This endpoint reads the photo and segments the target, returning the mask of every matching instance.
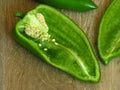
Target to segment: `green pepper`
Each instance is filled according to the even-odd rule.
[[[60,8],[62,8],[76,11],[83,11],[81,12],[91,10],[93,9],[96,9],[97,7],[96,3],[95,5],[94,2],[91,0],[38,0],[39,2],[53,6]]]
[[[66,16],[59,12],[53,8],[49,6],[43,5],[39,5],[39,6],[35,8],[35,9],[28,12],[24,17],[24,18],[19,21],[16,25],[16,27],[14,31],[14,36],[17,41],[22,45],[39,57],[46,62],[51,65],[59,69],[64,71],[73,76],[81,80],[87,81],[98,82],[100,78],[100,72],[99,65],[93,51],[91,46],[84,32]]]
[[[120,10],[119,12],[120,8],[120,0],[113,0],[112,4],[109,6],[102,19],[99,30],[98,43],[98,45],[99,53],[101,57],[104,64],[108,64],[110,60],[111,60],[116,57],[120,56]]]

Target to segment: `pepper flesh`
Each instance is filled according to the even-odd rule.
[[[97,5],[91,0],[38,0],[39,2],[53,6],[60,8],[68,9],[71,10],[84,12],[82,11],[88,11],[94,9],[98,8],[97,7]]]
[[[46,62],[51,65],[59,69],[64,71],[73,76],[81,80],[94,82],[98,82],[100,78],[100,72],[99,65],[93,51],[91,46],[86,36],[82,30],[67,17],[53,8],[49,6],[43,5],[41,5],[39,6],[33,10],[29,11],[23,19],[18,22],[14,31],[14,36],[17,41],[29,50]],[[30,23],[29,19],[30,19],[34,22],[32,19],[34,18],[28,18],[29,15],[34,15],[38,14],[45,16],[41,19],[45,19],[43,23],[46,23],[47,27],[48,25],[48,30],[46,33],[51,36],[47,39],[46,40],[38,39],[35,37],[31,36],[31,34],[29,34],[25,33],[26,27],[26,25]],[[38,29],[41,30],[45,30],[43,29]],[[35,25],[38,27],[40,27],[36,25],[38,24]],[[34,27],[33,25],[32,28]]]
[[[120,56],[120,0],[113,0],[111,5],[109,6],[102,19],[101,22],[99,30],[98,41],[98,45],[99,53],[101,57],[104,64],[108,64],[110,60],[111,60],[116,57]]]

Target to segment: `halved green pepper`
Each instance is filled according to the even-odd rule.
[[[91,46],[84,32],[75,24],[67,17],[53,8],[49,6],[43,5],[39,5],[39,6],[35,8],[36,9],[30,11],[25,15],[23,19],[18,22],[14,31],[14,36],[17,41],[22,45],[39,57],[46,62],[51,65],[59,69],[64,71],[73,76],[81,80],[87,81],[98,82],[100,78],[100,72],[99,65],[93,51]]]
[[[120,8],[120,0],[113,0],[113,1],[106,11],[101,21],[99,30],[98,41],[98,45],[99,53],[101,57],[104,64],[108,64],[110,60],[111,60],[116,57],[120,56],[120,10],[119,12]]]
[[[97,7],[96,3],[95,5],[94,2],[91,0],[38,0],[39,2],[53,6],[60,8],[62,8],[76,11],[83,11],[81,12],[91,10],[93,9],[96,9]]]

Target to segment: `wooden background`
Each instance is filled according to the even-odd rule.
[[[24,48],[14,41],[12,34],[13,29],[18,18],[15,17],[15,13],[18,11],[23,12],[25,12],[31,9],[37,5],[38,3],[33,0],[0,0],[0,90],[120,90],[120,58],[117,58],[109,63],[109,65],[105,66],[99,61],[100,62],[101,70],[101,81],[98,83],[88,83],[81,81],[77,80],[63,72],[56,69],[45,63],[41,60],[32,54]],[[88,36],[93,46],[96,53],[97,54],[96,44],[97,44],[98,27],[102,16],[108,6],[112,0],[94,0],[94,1],[99,7],[98,9],[91,11],[83,13],[69,11],[65,10],[60,10],[63,12],[74,20],[85,32]]]

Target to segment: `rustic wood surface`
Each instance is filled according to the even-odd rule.
[[[18,20],[15,16],[16,11],[25,12],[35,7],[38,3],[34,1],[36,0],[0,0],[0,90],[120,90],[120,58],[117,58],[109,63],[109,65],[105,66],[99,60],[101,68],[101,81],[98,83],[89,83],[77,80],[74,78],[61,71],[56,69],[45,63],[41,60],[32,54],[20,45],[13,40],[12,32],[14,28],[15,24]],[[108,6],[111,2],[113,0],[94,0],[96,4],[97,4],[99,8],[95,10],[83,13],[69,11],[65,10],[60,10],[63,12],[76,22],[85,32],[88,36],[93,46],[96,53],[97,55],[97,49],[96,47],[97,43],[98,27],[102,16]]]

